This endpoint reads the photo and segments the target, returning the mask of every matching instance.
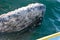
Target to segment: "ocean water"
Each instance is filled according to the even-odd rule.
[[[16,33],[4,34],[0,34],[0,40],[35,40],[42,37],[52,34],[58,32],[60,32],[60,0],[0,0],[0,14],[7,13],[8,12],[16,9],[27,5],[33,3],[44,3],[42,4],[46,5],[46,10],[42,23],[43,24],[36,27],[38,28],[36,28],[31,31],[27,31],[23,33],[20,34],[20,32]]]

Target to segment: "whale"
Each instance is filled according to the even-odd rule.
[[[7,13],[1,14],[0,17],[0,32],[3,32],[1,33],[6,32],[7,32],[7,33],[20,31],[28,27],[33,27],[38,25],[39,23],[41,26],[42,20],[43,18],[45,13],[46,7],[44,4],[40,3],[32,3],[28,5],[20,8],[18,8],[14,10]]]

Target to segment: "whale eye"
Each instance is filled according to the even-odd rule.
[[[42,10],[46,8],[43,6],[36,6],[38,7],[34,7],[38,9],[36,10]]]
[[[44,6],[40,6],[40,9],[45,9],[45,7]]]

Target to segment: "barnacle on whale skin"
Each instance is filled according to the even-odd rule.
[[[0,15],[0,32],[13,32],[20,31],[30,26],[30,27],[35,26],[40,23],[41,23],[41,21],[42,19],[46,8],[44,4],[37,3],[34,3],[30,4],[27,6],[20,8],[17,9],[13,11],[9,12],[5,14]]]

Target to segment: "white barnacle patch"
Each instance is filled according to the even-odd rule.
[[[5,25],[4,28],[5,28],[9,27]]]
[[[0,23],[0,27],[4,26],[3,25],[3,23]]]

